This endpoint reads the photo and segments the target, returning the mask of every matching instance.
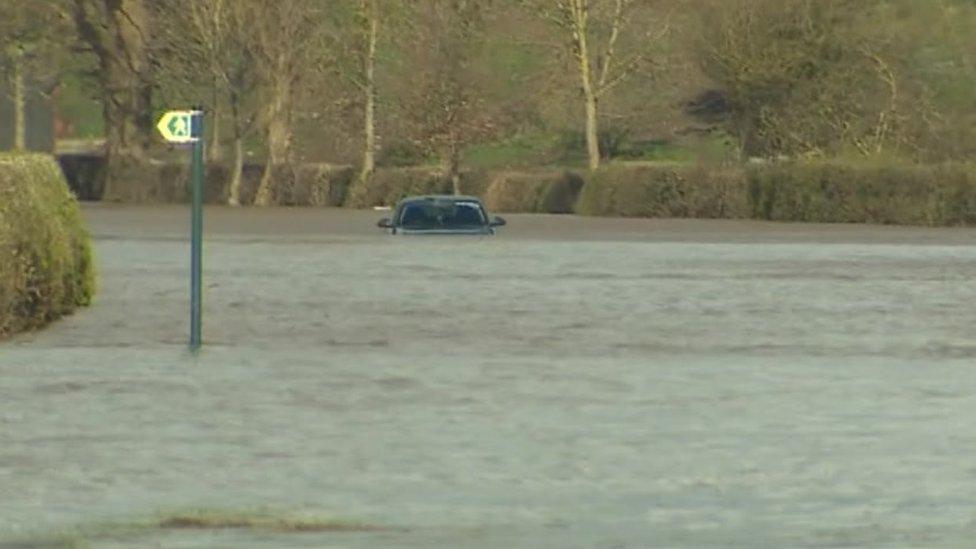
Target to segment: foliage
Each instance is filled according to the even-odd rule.
[[[930,19],[938,3],[947,9],[947,3],[892,0],[722,0],[708,3],[700,53],[702,65],[728,100],[728,130],[738,138],[742,156],[771,158],[779,156],[824,158],[855,155],[864,157],[891,154],[911,158],[932,158],[932,137],[948,103],[939,100],[935,87],[945,80],[938,67],[967,58],[962,47],[945,47],[946,26]],[[972,67],[957,66],[952,73],[968,72],[972,79]]]
[[[0,0],[0,11],[3,15],[0,21],[0,68],[9,70],[14,63],[24,63],[29,65],[34,80],[51,82],[56,81],[56,67],[67,53],[67,45],[62,41],[67,25],[63,16],[64,0],[38,0],[31,2],[20,0]]]
[[[482,197],[493,212],[576,213],[587,215],[638,217],[745,218],[781,221],[878,223],[943,226],[976,225],[976,168],[969,164],[955,163],[920,165],[890,160],[879,161],[783,162],[740,164],[636,162],[615,162],[585,176],[555,168],[461,172],[460,193]],[[379,168],[367,184],[351,190],[355,172],[351,166],[306,163],[280,166],[275,170],[276,186],[273,205],[368,207],[393,204],[408,195],[451,193],[453,183],[440,167]],[[154,163],[131,167],[139,176],[133,176],[124,199],[129,202],[188,202],[188,170],[185,162]],[[73,186],[97,192],[97,178],[102,168],[97,157],[68,155],[60,159]],[[207,166],[205,202],[224,203],[227,195],[227,165],[218,163]],[[240,198],[245,205],[254,202],[263,166],[247,164]]]
[[[454,180],[440,167],[423,167],[387,168],[378,168],[366,186],[360,187],[361,193],[350,193],[343,205],[347,207],[360,208],[379,206],[393,206],[404,197],[416,195],[435,194],[451,194],[454,189]],[[484,172],[471,170],[458,174],[459,179],[457,183],[460,194],[478,196],[483,196],[488,188],[490,175]]]
[[[747,165],[673,165],[623,164],[611,165],[589,176],[577,207],[579,213],[591,215],[638,217],[749,218],[778,221],[899,224],[937,226],[976,225],[976,172],[970,164],[913,165],[901,163],[803,162],[775,162]]]
[[[20,331],[40,328],[47,323],[90,303],[94,290],[94,278],[89,236],[82,220],[76,200],[70,193],[58,167],[52,158],[39,155],[8,155],[0,155],[0,338]]]
[[[572,213],[583,184],[582,178],[575,173],[558,171],[522,171],[496,173],[484,193],[484,199],[487,207],[492,211],[516,213],[520,212],[533,213]]]
[[[745,218],[749,216],[745,175],[741,168],[730,166],[637,163],[633,164],[611,164],[592,174],[587,179],[578,206],[579,213],[589,215],[637,217]]]
[[[976,223],[976,181],[972,166],[953,164],[922,166],[825,163],[786,163],[754,167],[748,170],[749,198],[755,219],[843,223],[865,223],[949,226]]]
[[[83,80],[97,75],[109,152],[136,152],[148,142],[154,115],[168,107],[202,102],[208,109],[213,161],[233,146],[241,160],[271,159],[270,165],[321,162],[346,165],[417,166],[440,163],[449,171],[591,165],[593,149],[601,160],[695,161],[741,157],[848,160],[854,158],[903,159],[920,163],[972,160],[976,154],[976,5],[970,0],[497,0],[478,2],[470,0],[296,0],[287,2],[266,0],[0,0],[7,18],[0,26],[5,45],[37,41],[63,53],[40,62],[62,81],[62,110],[90,132],[99,128],[79,112],[91,106]],[[50,23],[23,23],[26,7],[52,7]],[[713,136],[728,136],[729,146]],[[109,179],[122,180],[124,169]]]
[[[353,207],[393,206],[402,198],[413,195],[436,194],[448,194],[452,192],[452,181],[440,168],[420,167],[413,168],[383,169],[377,169],[367,185],[361,188],[361,192],[351,196],[346,205]]]
[[[438,0],[421,0],[414,7],[416,29],[410,44],[401,44],[409,60],[414,85],[404,90],[400,99],[402,116],[413,142],[430,156],[438,156],[442,161],[448,176],[456,180],[459,175],[462,154],[467,147],[493,134],[498,130],[496,120],[482,95],[480,83],[486,81],[482,66],[473,63],[484,45],[483,37],[485,12],[490,4],[464,0],[446,2]]]
[[[342,206],[354,177],[354,170],[348,166],[338,166],[326,164],[310,164],[306,163],[290,166],[281,166],[276,176],[278,183],[273,201],[274,205],[289,206],[311,206],[315,207],[330,206]]]
[[[599,104],[614,88],[633,77],[636,72],[649,63],[649,46],[668,33],[667,23],[657,35],[634,28],[641,18],[640,9],[648,3],[632,0],[522,0],[521,3],[544,20],[554,25],[566,38],[563,42],[568,48],[580,82],[584,106],[588,164],[591,170],[598,168],[606,143],[601,143],[599,137]],[[622,36],[630,39],[632,34],[637,36],[637,40],[621,40]]]

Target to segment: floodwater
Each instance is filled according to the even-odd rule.
[[[424,238],[385,237],[372,227],[379,214],[330,210],[208,211],[205,269],[205,349],[198,358],[187,354],[186,210],[86,205],[99,257],[100,293],[94,306],[39,333],[21,336],[0,346],[0,546],[103,524],[126,524],[174,511],[271,509],[376,525],[378,531],[286,534],[240,530],[139,532],[87,538],[90,547],[924,547],[972,547],[976,533],[976,230],[761,224],[750,222],[611,220],[515,215],[496,238]]]

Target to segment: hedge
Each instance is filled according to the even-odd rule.
[[[364,185],[360,183],[352,186],[344,206],[356,208],[367,208],[377,206],[392,206],[405,197],[415,195],[438,194],[452,194],[453,185],[449,177],[445,175],[441,169],[436,167],[406,167],[404,168],[382,168],[375,171],[369,181]],[[483,195],[488,185],[485,174],[478,172],[465,172],[461,174],[460,187],[462,194],[478,196]]]
[[[976,224],[976,165],[928,165],[779,162],[775,163],[716,165],[612,163],[593,173],[582,175],[554,169],[493,172],[468,171],[461,174],[461,193],[482,197],[491,211],[502,212],[576,213],[600,216],[713,218],[747,218],[784,221],[877,223],[944,226]],[[366,184],[357,183],[353,167],[322,164],[300,164],[277,169],[273,204],[295,206],[343,206],[361,208],[394,204],[407,195],[451,193],[453,184],[437,167],[380,168]],[[131,166],[131,174],[124,176],[106,199],[128,202],[186,202],[189,197],[186,163],[152,163]],[[86,197],[100,191],[98,163],[87,157],[61,160],[77,193]],[[225,203],[229,194],[227,166],[213,165],[207,167],[206,202]],[[252,204],[263,167],[249,163],[245,168],[241,191],[241,204]]]
[[[94,277],[89,234],[83,223],[76,199],[69,190],[61,170],[53,158],[44,155],[22,154],[0,154],[0,338],[16,332],[35,329],[72,312],[78,307],[90,304],[94,290]]]
[[[776,163],[724,166],[668,165],[611,165],[589,176],[575,211],[587,215],[637,217],[744,218],[781,221],[947,226],[976,224],[976,167],[962,164],[938,165],[863,165],[825,162],[821,163],[782,162]]]
[[[305,164],[279,166],[273,171],[274,184],[272,196],[272,204],[280,206],[290,206],[337,207],[342,205],[355,175],[355,170],[349,166],[339,166],[328,164]],[[250,179],[247,185],[242,185],[241,204],[252,204],[260,181],[260,175],[255,179]],[[229,188],[223,193],[224,203],[229,195]]]
[[[105,191],[105,160],[103,156],[66,154],[58,157],[71,188],[82,200],[102,200],[127,203],[185,203],[190,201],[190,174],[188,161],[177,162],[152,160],[133,161],[118,168],[116,182]],[[350,167],[316,163],[277,166],[273,175],[276,181],[272,198],[272,205],[289,206],[342,206],[355,171]],[[204,202],[210,204],[226,204],[230,195],[230,166],[224,163],[208,163],[205,167]],[[245,205],[253,204],[264,169],[262,165],[250,163],[243,166],[239,202]]]
[[[583,179],[578,175],[570,172],[550,171],[537,171],[535,172],[504,172],[497,175],[492,179],[484,194],[484,198],[487,208],[493,211],[511,213],[527,212],[546,213],[573,213],[580,193],[584,185]]]
[[[862,166],[828,163],[813,164],[793,163],[779,163],[748,168],[749,196],[753,217],[766,220],[843,223],[866,223],[943,226],[976,224],[976,177],[973,166],[959,165],[895,166]]]
[[[588,176],[577,206],[577,212],[585,215],[637,217],[745,218],[750,216],[747,181],[741,168],[729,167],[686,165],[623,165],[608,166]]]

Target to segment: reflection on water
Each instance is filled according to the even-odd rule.
[[[975,414],[976,248],[878,245],[627,243],[486,239],[400,240],[362,237],[337,243],[214,240],[208,246],[204,355],[186,356],[185,248],[179,241],[108,239],[97,243],[103,289],[95,308],[0,349],[0,540],[99,521],[137,520],[167,509],[277,507],[408,529],[391,533],[303,534],[288,546],[573,546],[844,545],[941,546],[976,537],[975,432],[967,420]],[[164,546],[279,546],[264,533],[147,533]]]

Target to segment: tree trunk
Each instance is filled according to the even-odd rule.
[[[107,168],[103,197],[112,199],[119,179],[126,177],[132,166],[145,158],[147,149],[152,141],[153,128],[151,67],[149,59],[150,21],[149,13],[143,0],[74,0],[74,17],[80,35],[96,54],[100,65],[98,73],[101,85],[106,144],[105,148]]]
[[[210,142],[207,148],[207,160],[216,164],[222,160],[224,156],[220,147],[220,106],[214,102],[213,110],[210,119]]]
[[[237,135],[234,140],[234,151],[232,169],[230,176],[228,205],[232,206],[240,206],[240,193],[244,160],[243,136]]]
[[[23,59],[18,57],[13,60],[13,98],[14,121],[14,138],[13,149],[20,152],[25,151],[27,147],[26,136],[27,131],[26,126],[26,95],[24,77]]]
[[[240,107],[240,96],[237,90],[232,87],[229,91],[229,105],[234,134],[233,161],[230,177],[229,188],[228,205],[233,206],[240,206],[240,193],[242,181],[244,158],[244,152],[245,124],[241,116]]]
[[[363,155],[363,164],[360,176],[360,182],[365,185],[375,169],[376,136],[375,127],[375,62],[378,28],[378,21],[375,6],[370,6],[374,9],[369,9],[365,14],[368,19],[368,40],[365,61],[365,86],[364,133],[365,139]]]
[[[137,92],[131,115],[134,119],[134,138],[136,142],[136,149],[140,158],[151,148],[154,141],[155,124],[152,105],[153,87],[148,66],[135,73],[134,77],[136,82]]]
[[[289,74],[279,72],[273,87],[273,96],[268,105],[266,135],[267,157],[264,170],[255,201],[255,206],[271,206],[274,194],[272,186],[275,169],[278,165],[287,161],[290,154],[291,131],[290,124],[291,78]]]
[[[460,148],[456,142],[451,142],[446,162],[445,170],[451,181],[452,187],[452,191],[455,196],[461,195],[460,182]]]
[[[126,123],[131,125],[129,139],[129,145],[135,156],[142,158],[153,143],[154,125],[152,99],[153,89],[150,53],[151,26],[149,9],[145,0],[113,0],[105,3],[112,6],[111,17],[117,51],[112,62],[118,66],[116,73],[119,79],[110,83],[107,89],[117,89],[126,95],[124,105]]]
[[[454,171],[451,175],[452,186],[454,195],[457,196],[461,195],[460,182],[460,174],[458,171]]]
[[[266,207],[271,205],[272,201],[272,185],[275,169],[281,160],[281,147],[282,131],[280,122],[272,121],[269,125],[266,136],[266,158],[262,175],[254,202],[254,206]]]
[[[211,136],[208,151],[208,162],[217,163],[222,160],[222,151],[220,143],[220,119],[221,113],[217,78],[213,78],[212,91],[213,98],[212,107],[212,113],[210,122]]]
[[[135,99],[131,89],[130,74],[115,63],[106,63],[102,71],[103,84],[107,91],[107,95],[103,100],[103,113],[105,121],[106,153],[111,156],[131,156],[142,157],[144,152],[139,141],[136,136],[138,132],[133,110]]]
[[[220,142],[220,114],[219,110],[215,108],[213,111],[210,122],[211,128],[211,138],[208,149],[208,161],[214,163],[219,163],[223,157]]]
[[[585,97],[586,103],[585,107],[586,119],[586,136],[588,160],[588,166],[590,170],[596,170],[600,167],[601,153],[599,148],[598,131],[598,111],[597,98],[591,92],[587,92]]]
[[[599,168],[601,161],[598,137],[598,98],[589,57],[587,30],[587,7],[584,2],[573,6],[573,39],[585,105],[585,129],[589,170],[595,170]]]
[[[105,134],[106,174],[103,192],[103,200],[118,200],[124,198],[118,194],[122,182],[131,171],[131,166],[143,160],[146,156],[144,142],[140,139],[134,106],[138,101],[131,82],[132,74],[114,62],[104,63],[102,80],[108,92],[103,101],[103,115],[105,122]]]

